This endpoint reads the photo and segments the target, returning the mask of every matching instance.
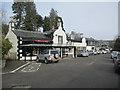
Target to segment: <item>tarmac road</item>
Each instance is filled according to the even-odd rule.
[[[120,75],[115,73],[114,70],[114,65],[112,61],[112,59],[110,59],[110,55],[108,54],[101,54],[103,55],[98,55],[86,57],[80,57],[73,59],[74,58],[68,59],[63,59],[61,60],[57,63],[44,64],[38,63],[33,63],[30,65],[22,69],[15,73],[8,74],[4,74],[3,77],[3,88],[19,87],[27,86],[31,88],[118,88],[119,86]]]

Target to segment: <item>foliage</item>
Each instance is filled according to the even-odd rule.
[[[22,2],[14,2],[14,4],[12,6],[13,13],[16,14],[14,16],[16,27],[17,29],[21,27],[23,25],[24,15],[25,14],[24,11],[24,4],[26,3]]]
[[[37,19],[36,24],[37,32],[39,28],[39,27],[43,27],[43,19],[40,15],[36,15],[36,21]]]
[[[50,13],[49,17],[46,17],[45,15],[43,28],[44,30],[43,29],[44,33],[46,31],[55,30],[53,29],[58,29],[59,24],[58,26],[59,21],[58,20],[59,18],[62,25],[63,30],[64,30],[63,26],[63,22],[62,18],[57,15],[57,11],[52,8],[50,12]]]
[[[57,22],[56,18],[58,17],[57,12],[57,11],[52,8],[50,12],[50,17],[49,15],[50,19],[50,28],[52,29],[56,29],[57,23],[55,22]]]
[[[5,55],[8,54],[9,51],[12,47],[12,43],[9,43],[11,42],[7,39],[3,39],[2,42],[2,57],[3,59]]]
[[[41,25],[42,27],[43,22],[42,17],[37,13],[36,8],[34,2],[14,2],[14,4],[12,6],[13,13],[16,14],[14,16],[16,27],[17,29],[21,29],[31,31],[39,30],[38,29]]]
[[[120,51],[120,37],[118,37],[115,42],[114,46],[114,50]]]
[[[8,31],[9,27],[9,25],[2,23],[2,35],[4,39]]]
[[[50,29],[50,18],[45,16],[44,21],[43,28],[43,32],[51,30]]]

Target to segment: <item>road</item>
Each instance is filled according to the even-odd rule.
[[[63,59],[59,61],[59,63],[42,64],[40,63],[33,63],[30,65],[22,69],[17,72],[3,75],[3,88],[6,88],[27,86],[31,88],[118,88],[119,86],[120,75],[115,73],[114,72],[113,64],[109,54],[100,55],[85,57],[80,57],[73,59]]]

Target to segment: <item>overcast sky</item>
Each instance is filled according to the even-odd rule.
[[[118,3],[116,2],[35,2],[37,10],[37,11],[42,17],[47,16],[49,16],[49,11],[50,13],[51,8],[53,8],[58,11],[58,15],[61,17],[62,17],[64,23],[64,27],[67,33],[71,33],[69,32],[74,31],[78,33],[83,33],[85,37],[92,37],[99,40],[111,40],[115,38],[115,37],[118,33]],[[12,14],[13,16],[11,7],[12,6],[12,2],[7,2],[2,4],[5,9],[6,11],[7,9],[7,20]]]

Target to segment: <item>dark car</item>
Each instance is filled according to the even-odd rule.
[[[114,64],[115,72],[120,73],[120,52],[115,59],[114,62]]]

